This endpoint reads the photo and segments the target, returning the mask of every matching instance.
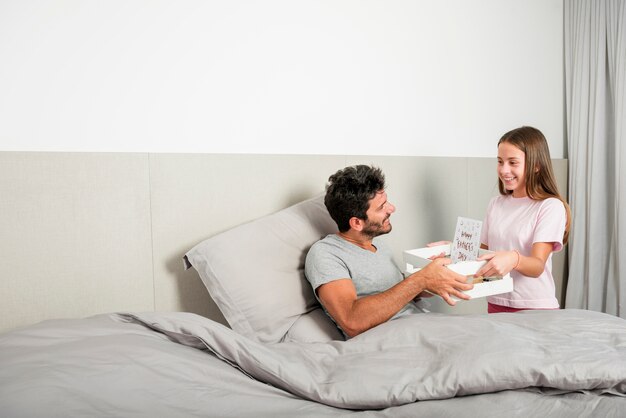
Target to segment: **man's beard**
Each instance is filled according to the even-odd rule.
[[[384,224],[384,221],[389,219],[388,216],[382,223],[377,223],[366,221],[366,225],[362,231],[362,234],[366,235],[370,240],[378,236],[383,235],[388,233],[393,229],[390,222],[386,228]]]

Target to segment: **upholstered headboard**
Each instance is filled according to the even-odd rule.
[[[225,323],[224,318],[210,298],[195,269],[184,271],[182,257],[194,245],[209,237],[232,227],[274,212],[323,192],[328,176],[346,165],[361,163],[378,165],[386,173],[389,199],[398,207],[393,217],[393,232],[385,238],[395,251],[397,264],[402,265],[402,251],[434,240],[451,239],[458,215],[482,219],[489,198],[496,193],[495,158],[468,158],[368,156],[259,155],[0,152],[0,332],[47,319],[63,317],[82,317],[98,313],[117,311],[191,311]],[[459,304],[454,313],[481,312],[485,309],[483,299]],[[555,160],[554,165],[562,192],[566,193],[567,160]],[[565,253],[554,256],[558,297],[562,289]],[[433,310],[448,311],[447,305],[433,301]]]

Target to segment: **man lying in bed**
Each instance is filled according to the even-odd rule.
[[[393,261],[391,252],[377,236],[391,232],[392,227],[389,219],[395,208],[387,199],[384,174],[379,168],[362,165],[343,168],[330,177],[326,190],[325,203],[330,215],[337,224],[340,232],[327,236],[313,245],[307,255],[305,265],[305,274],[321,304],[340,329],[350,338],[389,320],[408,314],[423,312],[413,301],[425,291],[441,296],[448,304],[454,305],[451,295],[464,300],[470,298],[461,291],[470,290],[474,285],[466,283],[466,277],[458,274],[445,267],[451,260],[444,258],[436,259],[423,269],[403,279],[403,275]]]

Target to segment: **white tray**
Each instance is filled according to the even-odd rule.
[[[409,250],[404,251],[404,260],[406,264],[406,272],[410,274],[415,272],[428,265],[432,260],[428,258],[443,253],[448,257],[450,254],[450,244],[431,247],[427,247]],[[476,298],[505,293],[513,291],[513,281],[509,274],[502,277],[485,278],[484,282],[474,284],[474,288],[468,291],[463,292],[472,298]],[[449,264],[447,267],[460,274],[468,276],[468,282],[473,282],[473,276],[487,261],[464,261],[459,263]],[[491,252],[489,251],[480,249],[479,255]],[[456,301],[461,300],[455,297],[451,297]]]

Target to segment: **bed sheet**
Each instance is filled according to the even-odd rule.
[[[253,343],[219,324],[193,314],[175,313],[152,313],[100,315],[84,319],[48,321],[0,335],[0,410],[8,417],[58,416],[245,417],[341,416],[386,417],[419,416],[621,416],[626,415],[624,360],[626,356],[626,328],[622,319],[584,311],[563,312],[562,318],[536,318],[537,322],[544,322],[540,340],[558,326],[578,333],[579,345],[570,361],[550,365],[550,346],[543,343],[533,355],[546,369],[534,374],[535,384],[526,387],[514,378],[516,389],[490,389],[483,393],[467,386],[467,375],[473,374],[472,367],[457,367],[468,347],[466,340],[453,333],[459,326],[476,341],[475,348],[490,342],[477,340],[493,330],[506,336],[510,327],[515,328],[521,339],[510,344],[522,344],[524,336],[536,333],[534,322],[517,320],[512,314],[492,321],[493,315],[459,317],[431,314],[403,322],[394,321],[350,341],[318,344],[283,343],[272,345]],[[499,365],[488,360],[474,362],[495,379],[506,377],[506,368],[515,369],[516,360],[507,350],[509,346],[499,346],[507,360]],[[568,388],[546,388],[545,383],[582,372],[568,373],[585,362],[599,371],[574,378]],[[445,394],[433,392],[434,381],[445,375]],[[408,355],[414,348],[413,340],[418,340],[424,352]],[[449,365],[432,364],[431,351]],[[416,320],[433,325],[415,332]],[[593,357],[584,353],[589,349],[596,350],[605,347]],[[316,386],[319,393],[299,392]],[[420,364],[425,365],[427,374],[420,374]],[[359,369],[354,359],[368,366]],[[616,359],[620,360],[609,369],[606,365]],[[550,343],[569,338],[561,335]],[[418,394],[419,401],[406,402]],[[388,391],[387,395],[379,394],[381,387]],[[339,367],[343,362],[351,367]],[[563,346],[564,352],[574,353]]]

